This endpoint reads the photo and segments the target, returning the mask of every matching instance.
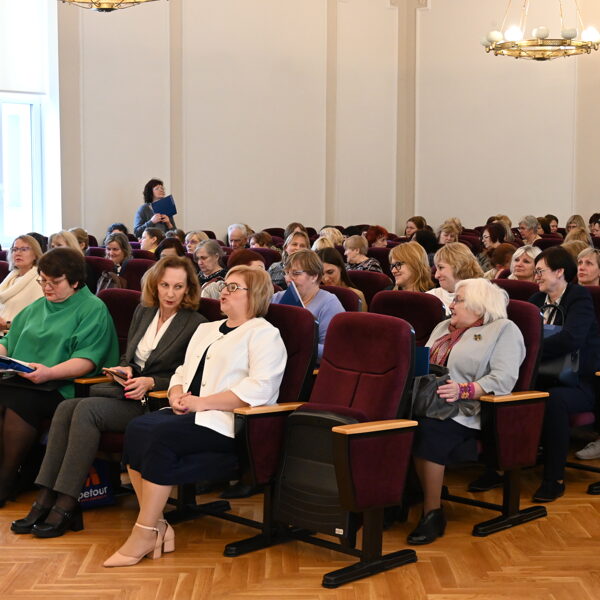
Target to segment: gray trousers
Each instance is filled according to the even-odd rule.
[[[144,409],[140,402],[107,397],[70,398],[61,402],[52,419],[45,456],[36,480],[37,484],[77,499],[80,493],[98,449],[101,433],[106,431],[117,432],[124,432],[127,425],[133,418],[144,414]]]

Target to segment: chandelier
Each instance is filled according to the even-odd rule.
[[[530,39],[525,39],[530,0],[523,0],[518,25],[512,25],[505,29],[512,1],[508,0],[507,6],[500,30],[491,30],[481,42],[487,53],[493,52],[495,56],[507,56],[542,61],[582,54],[589,54],[598,49],[600,42],[600,34],[596,28],[592,26],[585,28],[577,0],[573,0],[575,6],[576,20],[581,28],[581,35],[576,27],[569,27],[565,22],[563,7],[563,0],[558,0],[560,13],[561,31],[561,38],[550,38],[550,32],[547,26],[541,25],[536,27],[532,30]]]
[[[92,9],[101,12],[111,12],[118,9],[122,9],[138,5],[144,3],[156,0],[60,0],[62,2],[88,9]]]

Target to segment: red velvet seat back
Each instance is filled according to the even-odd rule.
[[[210,230],[202,230],[208,237],[210,239],[216,239],[216,235],[215,235],[214,231]]]
[[[88,246],[98,246],[98,242],[96,237],[94,235],[90,234],[88,234]]]
[[[281,261],[281,254],[277,251],[270,248],[251,248],[251,250],[256,252],[262,256],[266,260],[265,268],[268,269],[272,263]]]
[[[87,256],[92,256],[104,258],[106,257],[106,252],[104,247],[99,247],[89,246],[86,252]]]
[[[363,414],[369,420],[395,419],[400,412],[403,392],[412,372],[414,345],[414,336],[411,326],[404,320],[389,316],[366,313],[347,312],[336,315],[330,323],[327,333],[323,355],[309,404],[324,404],[335,410],[336,406],[349,408]]]
[[[513,300],[528,301],[531,296],[539,291],[538,287],[535,283],[526,281],[513,280],[505,278],[493,279],[493,283],[505,290],[508,294],[510,299]]]
[[[114,267],[114,263],[109,259],[103,257],[93,256],[85,256],[85,261],[89,267],[93,270],[97,280],[103,271],[112,271]]]
[[[435,326],[445,318],[444,304],[434,295],[417,292],[401,291],[382,291],[375,296],[369,308],[371,313],[383,314],[401,318],[410,323],[414,330],[416,345],[424,347]]]
[[[205,298],[201,298],[199,307],[198,312],[202,314],[208,321],[216,321],[224,319],[225,315],[221,311],[220,305],[220,301],[215,299]]]
[[[525,344],[526,351],[526,355],[519,372],[519,377],[513,391],[521,391],[534,389],[533,387],[539,361],[540,352],[543,340],[543,327],[541,315],[538,307],[532,303],[516,300],[510,300],[507,308],[508,318],[516,324],[522,332]]]
[[[280,238],[284,238],[285,229],[280,227],[272,227],[270,228],[266,228],[262,230],[268,233],[272,236],[276,236]]]
[[[1,282],[5,279],[9,272],[9,266],[7,261],[1,259],[0,264],[0,282]]]
[[[141,291],[141,279],[147,270],[156,264],[156,260],[149,260],[141,258],[132,258],[127,262],[122,270],[120,275],[126,279],[128,289],[133,290]]]
[[[553,238],[547,237],[549,238],[544,238],[533,241],[533,246],[539,247],[542,251],[550,247],[556,246],[561,244],[563,240],[558,237],[551,237]]]
[[[366,271],[348,270],[348,274],[353,286],[361,290],[364,294],[368,305],[370,305],[376,293],[377,293],[392,285],[392,281],[388,276],[381,273]]]
[[[390,249],[388,248],[370,247],[367,252],[367,256],[377,259],[381,265],[384,273],[391,278],[393,277],[390,266],[389,259],[389,255]]]
[[[357,294],[349,288],[338,286],[321,286],[322,289],[335,295],[340,301],[343,307],[347,311],[355,312],[361,310],[360,300]]]
[[[140,302],[141,292],[127,289],[110,288],[102,290],[98,293],[98,297],[105,303],[113,319],[119,344],[119,348],[121,355],[125,352],[127,341],[127,337],[133,314]]]
[[[138,258],[150,260],[156,260],[155,252],[151,252],[146,250],[132,248],[132,257],[134,258]]]

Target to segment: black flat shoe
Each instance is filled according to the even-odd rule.
[[[443,509],[439,508],[431,511],[421,518],[415,530],[408,535],[407,540],[408,544],[415,545],[422,545],[432,543],[436,539],[444,535],[446,524],[446,520],[443,513]]]
[[[486,470],[481,476],[469,483],[467,490],[470,492],[482,492],[497,488],[502,487],[504,482],[504,476],[499,474],[494,470]]]
[[[13,521],[11,525],[11,531],[18,534],[26,534],[31,533],[34,526],[35,525],[44,521],[47,517],[50,511],[51,507],[46,507],[34,502],[28,515],[24,518]]]
[[[532,502],[551,502],[564,495],[565,489],[565,484],[557,481],[543,480],[542,483],[538,489],[534,494],[532,498]]]
[[[219,497],[223,499],[227,499],[244,498],[249,497],[258,493],[261,491],[261,488],[257,486],[252,486],[248,484],[244,484],[238,481],[236,484],[228,486],[220,495]]]
[[[48,538],[61,537],[67,530],[78,531],[84,529],[81,509],[78,504],[72,511],[65,511],[61,508],[57,506],[53,506],[50,510],[61,515],[61,521],[56,525],[44,522],[35,524],[32,528],[31,533],[37,537],[42,538]]]

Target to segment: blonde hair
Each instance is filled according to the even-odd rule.
[[[389,252],[389,259],[390,265],[396,262],[401,262],[407,264],[413,274],[413,278],[412,285],[416,291],[426,292],[434,287],[431,276],[431,272],[426,251],[418,242],[411,241],[397,245]]]
[[[445,245],[437,251],[434,257],[434,263],[436,267],[439,262],[447,263],[451,267],[454,276],[456,280],[460,280],[483,277],[483,272],[479,264],[471,251],[466,245],[459,242],[452,242]]]
[[[182,269],[186,272],[186,281],[187,289],[181,303],[180,308],[185,309],[197,310],[200,300],[200,289],[199,282],[192,265],[191,261],[185,257],[173,256],[168,256],[161,259],[147,271],[143,274],[142,282],[141,304],[146,307],[159,307],[158,290],[158,286],[167,268]]]
[[[453,234],[454,240],[456,242],[458,241],[458,237],[462,231],[462,227],[457,224],[458,219],[449,219],[440,225],[438,229],[437,236],[439,242],[440,233]]]
[[[565,237],[564,242],[570,242],[576,240],[581,241],[585,243],[589,246],[592,246],[592,240],[590,235],[585,227],[579,227],[579,226],[569,231]]]
[[[580,256],[584,256],[595,251],[595,249],[590,247],[587,243],[579,240],[573,240],[564,242],[560,245],[571,254],[576,261]]]
[[[52,243],[56,240],[62,238],[66,246],[83,254],[83,251],[80,246],[76,236],[72,233],[68,231],[64,230],[59,231],[50,235],[48,243],[49,250],[52,246]]]
[[[565,226],[568,231],[568,228],[570,224],[574,224],[578,227],[580,227],[584,229],[586,229],[586,225],[585,221],[582,216],[578,214],[573,214],[575,215],[570,216],[566,222]]]
[[[42,250],[37,240],[31,236],[27,235],[20,235],[15,238],[13,245],[16,240],[20,240],[28,244],[31,248],[34,253],[35,257],[33,264],[36,266],[43,254]],[[13,270],[14,266],[13,259],[13,252],[9,250],[7,253],[7,261],[9,265],[9,269]]]
[[[248,289],[249,313],[250,317],[262,317],[267,314],[273,293],[273,285],[269,274],[263,269],[256,268],[245,265],[240,265],[230,269],[227,274],[226,278],[233,274],[241,274]]]
[[[287,257],[289,256],[286,250],[287,246],[293,241],[295,237],[302,237],[306,244],[306,249],[309,249],[311,245],[310,240],[308,236],[305,232],[301,231],[296,231],[289,234],[286,238],[283,247],[281,255],[282,255],[282,263],[286,261]]]
[[[204,241],[208,241],[210,239],[207,234],[203,231],[199,230],[193,230],[188,232],[185,236],[184,240],[184,244],[187,244],[189,239],[193,236],[195,236],[198,240],[198,242]]]
[[[80,227],[69,228],[69,232],[74,234],[79,244],[84,244],[84,252],[89,246],[89,236],[86,230]]]
[[[340,230],[334,227],[325,227],[320,230],[319,235],[320,237],[327,238],[331,240],[334,246],[342,246],[344,242],[344,236]]]
[[[593,254],[595,256],[597,263],[597,264],[600,269],[600,250],[599,250],[595,248],[586,248],[580,252],[577,256],[576,259],[578,260],[586,257]]]
[[[487,324],[498,319],[507,318],[507,311],[506,309],[509,299],[507,292],[486,279],[480,278],[474,279],[465,279],[457,283],[455,290],[456,294],[462,292],[465,308],[470,310],[478,315],[482,315],[484,324]]]
[[[368,243],[364,236],[358,235],[353,235],[346,239],[343,245],[345,249],[353,249],[358,250],[362,255],[366,255],[368,250]]]
[[[326,237],[320,237],[316,239],[311,248],[315,252],[325,248],[334,248],[334,244],[330,238]]]

